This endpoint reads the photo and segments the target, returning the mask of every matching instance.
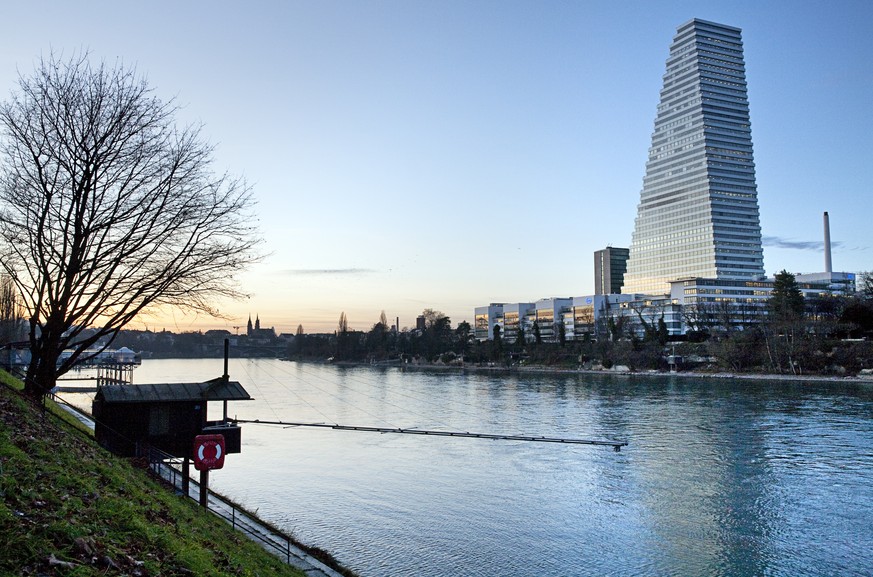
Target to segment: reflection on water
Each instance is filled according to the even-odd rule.
[[[873,387],[852,383],[800,384],[713,379],[699,382],[665,377],[616,377],[423,373],[296,364],[270,360],[232,360],[231,377],[242,382],[256,400],[231,404],[238,418],[627,440],[631,445],[617,454],[607,447],[574,446],[243,425],[243,453],[229,456],[225,468],[212,474],[213,486],[309,543],[323,547],[364,576],[723,575],[867,575],[873,564],[873,417]],[[137,383],[203,380],[222,374],[221,360],[146,360],[135,376]]]

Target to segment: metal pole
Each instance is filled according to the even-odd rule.
[[[824,212],[823,215],[824,241],[825,273],[832,273],[831,248],[831,243],[829,221],[829,216],[828,212]]]
[[[202,470],[200,473],[200,486],[199,505],[205,508],[208,508],[208,495],[209,487],[208,489],[209,479],[209,470]]]
[[[190,471],[189,466],[190,464],[188,456],[183,458],[182,479],[182,491],[186,497],[190,497]]]
[[[229,372],[228,368],[229,364],[229,339],[225,337],[224,342],[224,373],[223,378],[228,381],[229,376]]]

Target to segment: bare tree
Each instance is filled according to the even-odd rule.
[[[17,288],[11,278],[7,275],[0,274],[0,345],[3,345],[21,340],[22,330],[21,322],[23,318],[20,301]]]
[[[873,299],[873,271],[868,271],[858,274],[860,285],[857,289],[860,295],[864,299],[869,300]]]
[[[339,360],[345,360],[349,353],[350,345],[350,340],[347,316],[343,310],[339,318],[336,333],[336,348],[334,356]]]
[[[159,100],[143,78],[124,66],[91,65],[87,53],[64,61],[55,56],[40,61],[32,77],[19,76],[18,88],[0,108],[0,163],[0,253],[3,268],[19,289],[27,315],[32,359],[26,375],[25,389],[36,396],[49,390],[76,362],[91,355],[95,345],[110,343],[119,330],[141,313],[172,306],[216,316],[215,299],[243,297],[234,275],[257,258],[258,235],[250,222],[251,190],[239,179],[211,172],[213,147],[201,139],[199,127],[176,128],[174,118],[179,106]],[[73,353],[61,359],[64,349]]]
[[[595,324],[595,317],[594,306],[577,307],[574,310],[574,316],[573,335],[575,339],[580,340],[583,338],[586,340],[590,338],[592,334],[596,335],[600,332]],[[601,321],[605,314],[605,302],[601,310]]]
[[[431,309],[432,308],[427,308],[422,311],[422,316],[425,320],[425,328],[431,328],[439,323],[445,323],[445,319],[449,318],[440,311]]]
[[[682,308],[682,316],[684,324],[691,330],[700,333],[709,333],[717,324],[717,312],[715,304],[704,300],[699,300],[694,303],[686,303]]]
[[[637,325],[643,328],[643,340],[650,341],[657,341],[659,337],[657,316],[659,312],[663,320],[663,312],[658,310],[658,307],[648,302],[640,303],[629,303],[629,307],[635,314],[637,318],[635,320]],[[633,334],[638,333],[633,327]]]

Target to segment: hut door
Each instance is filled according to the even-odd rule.
[[[158,436],[166,435],[170,433],[170,407],[165,405],[150,406],[149,425],[149,436],[153,437]]]

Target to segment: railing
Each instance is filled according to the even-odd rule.
[[[287,563],[304,571],[309,577],[343,577],[340,573],[332,569],[293,543],[291,537],[268,525],[229,500],[209,490],[208,499],[208,509],[214,514],[222,518],[261,546]],[[183,460],[152,447],[137,444],[137,459],[149,469],[156,478],[171,486],[180,494],[185,494],[183,468]],[[46,395],[93,430],[95,424],[92,416],[65,401],[52,392]],[[200,484],[191,478],[186,496],[199,502]]]
[[[267,525],[237,505],[221,496],[210,491],[208,495],[209,510],[229,523],[235,529],[244,533],[252,540],[259,543],[263,548],[281,558],[287,563],[301,568],[309,575],[321,575],[331,577],[340,577],[339,573],[330,568],[295,545],[289,536]],[[138,447],[138,455],[148,461],[148,467],[155,476],[170,485],[180,494],[185,494],[184,476],[181,470],[182,460],[152,447]],[[193,479],[188,479],[189,485],[186,496],[199,501],[200,484]]]

